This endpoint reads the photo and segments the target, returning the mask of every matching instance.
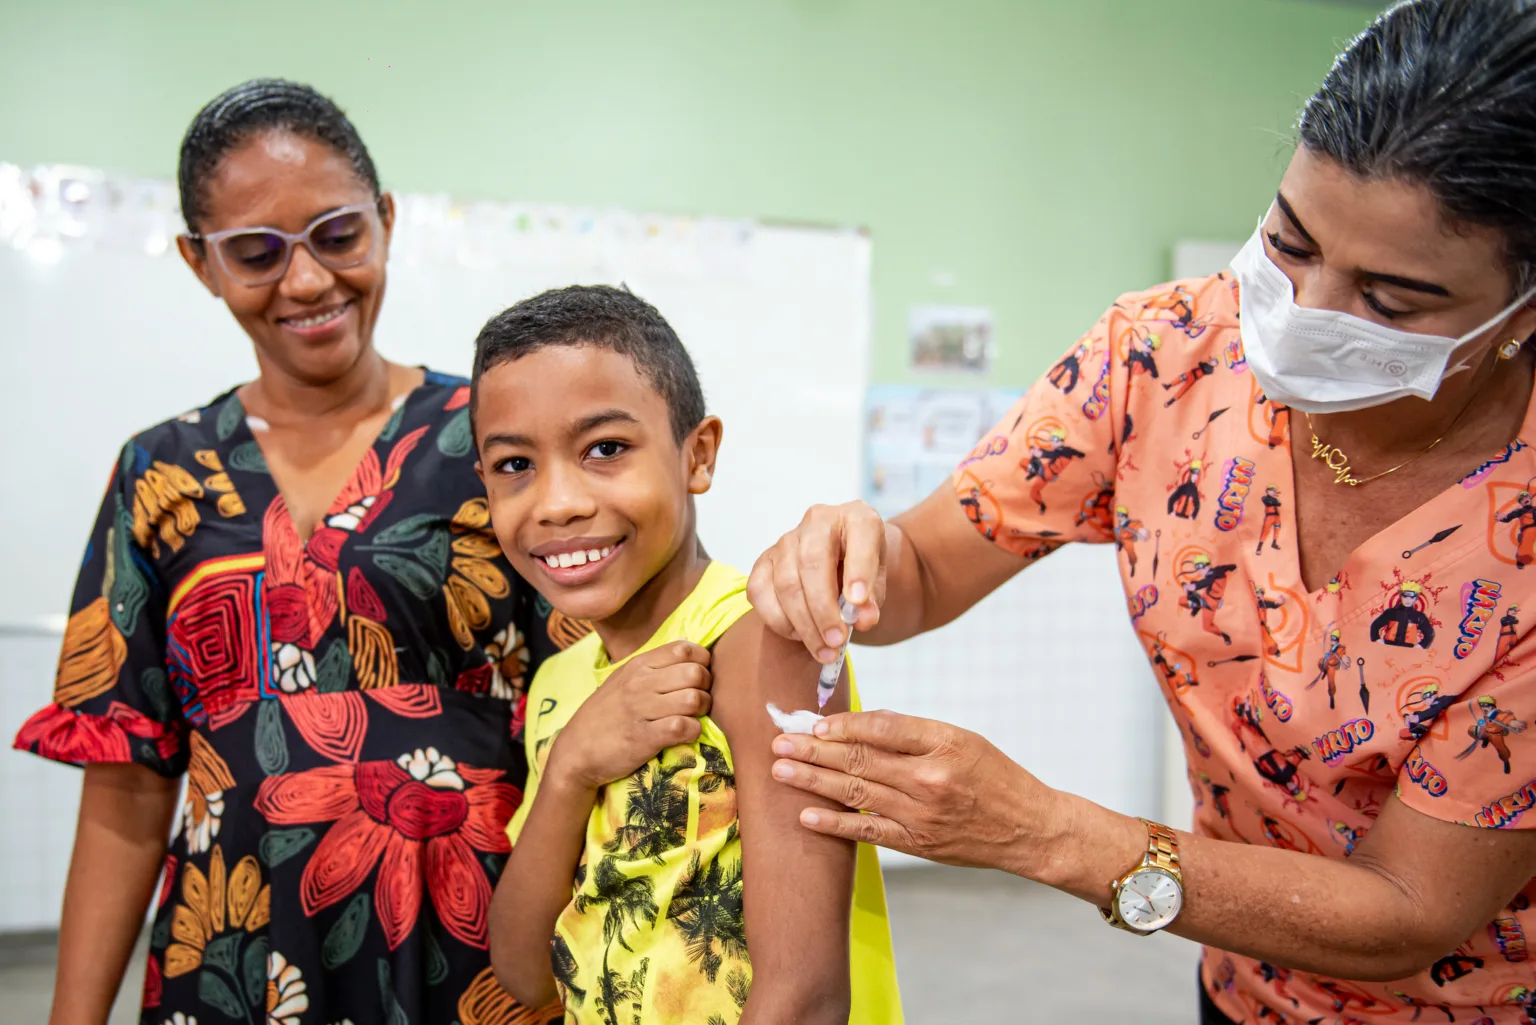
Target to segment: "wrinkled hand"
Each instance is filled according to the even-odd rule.
[[[816,505],[807,511],[800,524],[757,559],[749,578],[748,597],[768,628],[784,637],[802,642],[817,661],[830,664],[847,635],[837,607],[840,593],[859,609],[854,630],[868,630],[877,623],[886,588],[886,539],[884,519],[867,503],[856,501],[837,506]]]
[[[698,717],[708,713],[711,705],[710,651],[696,644],[679,640],[636,656],[620,667],[587,699],[559,734],[551,751],[548,772],[561,774],[574,783],[592,790],[630,774],[665,748],[694,741],[702,732]]]
[[[806,809],[800,822],[814,831],[884,847],[938,862],[973,867],[989,867],[1028,875],[1025,862],[1050,823],[1061,824],[1056,791],[1051,790],[981,736],[944,723],[883,711],[835,714],[818,724],[815,735],[782,735],[773,741],[775,779],[846,806],[875,814]]]

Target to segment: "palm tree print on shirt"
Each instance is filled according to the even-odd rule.
[[[706,868],[702,867],[699,853],[695,851],[687,874],[677,887],[667,913],[668,919],[684,937],[689,957],[710,982],[714,984],[726,956],[746,962],[748,957],[743,911],[743,878],[741,861],[737,859],[727,863],[713,859]]]
[[[640,1025],[645,983],[649,965],[649,958],[642,958],[638,968],[627,977],[609,968],[605,952],[604,969],[599,980],[599,990],[595,1002],[602,1020],[610,1025],[620,1025],[621,1008],[626,1006],[634,1012],[628,1020],[630,1025]]]
[[[625,930],[638,928],[643,923],[651,927],[655,924],[659,911],[654,899],[654,883],[649,877],[627,877],[619,866],[619,859],[613,855],[601,859],[594,874],[594,893],[580,893],[574,900],[575,911],[579,915],[594,907],[605,906],[603,934],[605,945],[616,941],[627,950],[631,950],[625,938]]]
[[[686,781],[677,779],[684,771],[694,768],[697,763],[691,754],[668,765],[656,759],[634,774],[628,781],[625,824],[619,827],[614,838],[604,845],[604,850],[623,853],[630,859],[652,858],[661,865],[664,852],[680,847],[686,842],[689,810],[689,798]]]

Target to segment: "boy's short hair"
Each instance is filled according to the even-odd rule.
[[[550,290],[515,304],[489,320],[477,336],[472,382],[471,416],[475,407],[480,379],[489,370],[550,346],[596,345],[628,357],[666,402],[674,440],[679,444],[706,415],[704,396],[692,360],[673,329],[656,308],[624,288],[601,286],[573,286]]]

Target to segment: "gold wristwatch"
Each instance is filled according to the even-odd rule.
[[[1141,818],[1149,833],[1148,849],[1141,862],[1120,878],[1111,883],[1111,900],[1108,908],[1100,908],[1100,914],[1108,924],[1138,935],[1150,935],[1172,924],[1182,908],[1183,892],[1176,834],[1166,826]]]

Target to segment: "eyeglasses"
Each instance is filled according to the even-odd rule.
[[[300,233],[292,234],[271,227],[237,228],[207,234],[189,233],[188,237],[210,247],[225,274],[239,284],[246,286],[263,285],[282,279],[290,264],[294,246],[301,243],[320,264],[332,270],[340,270],[360,265],[371,257],[382,228],[377,205],[369,203],[341,207],[318,217]]]

